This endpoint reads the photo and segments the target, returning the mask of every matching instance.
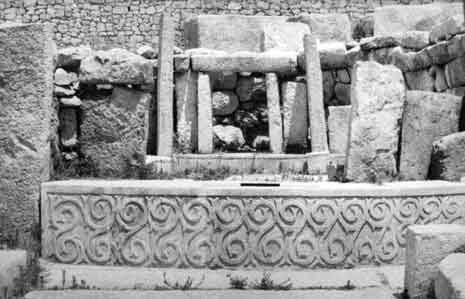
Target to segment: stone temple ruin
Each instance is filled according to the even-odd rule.
[[[376,8],[373,15],[373,33],[358,40],[351,31],[351,20],[347,14],[308,14],[292,16],[199,15],[183,20],[182,48],[177,40],[177,25],[171,13],[165,12],[160,19],[157,49],[142,44],[135,52],[121,48],[97,49],[84,45],[56,49],[52,24],[0,24],[0,246],[31,248],[28,252],[0,250],[0,299],[31,291],[25,298],[154,298],[170,296],[207,298],[249,296],[293,296],[297,298],[430,298],[463,298],[465,227],[465,159],[465,87],[465,31],[463,3],[453,2],[422,5],[395,5]],[[16,269],[18,264],[31,271],[39,263],[47,272],[36,273],[30,287],[17,290],[27,271]]]

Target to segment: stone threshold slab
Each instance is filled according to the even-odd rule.
[[[299,182],[282,182],[279,187],[271,187],[253,186],[241,187],[241,183],[237,181],[196,181],[187,179],[173,180],[106,180],[94,179],[92,180],[75,180],[47,182],[42,184],[42,199],[47,198],[47,193],[62,194],[105,194],[136,195],[140,196],[149,195],[201,196],[247,196],[256,197],[265,196],[294,197],[298,196],[311,197],[321,197],[325,198],[332,197],[387,197],[430,196],[465,195],[465,183],[440,181],[418,181],[396,182],[380,184],[356,183],[322,182],[303,183]]]
[[[246,278],[248,283],[253,283],[261,279],[265,270],[236,270],[220,269],[216,270],[202,269],[145,268],[112,266],[69,265],[49,262],[41,259],[41,265],[47,273],[47,278],[44,289],[61,289],[65,280],[64,288],[71,288],[73,276],[79,282],[83,279],[89,286],[104,290],[129,290],[137,288],[139,290],[153,290],[157,286],[161,287],[166,286],[163,282],[165,278],[172,284],[177,282],[184,283],[188,278],[192,279],[194,285],[198,285],[197,289],[206,290],[226,290],[231,288],[229,277]],[[349,280],[351,285],[358,289],[377,287],[388,287],[394,290],[403,290],[404,266],[383,266],[381,267],[372,267],[334,270],[304,270],[300,271],[282,270],[268,270],[274,283],[279,283],[288,280],[292,283],[292,290],[305,290],[322,288],[329,289],[342,288]]]
[[[37,291],[29,293],[24,297],[27,299],[80,299],[84,298],[93,299],[161,299],[235,299],[239,298],[248,299],[260,299],[264,298],[271,299],[300,299],[304,298],[309,299],[345,299],[349,298],[354,299],[365,299],[369,298],[386,299],[397,299],[390,290],[383,288],[369,288],[369,289],[345,291],[331,291],[323,290],[301,291],[250,291],[246,290],[210,291],[78,291],[74,290],[64,291]]]

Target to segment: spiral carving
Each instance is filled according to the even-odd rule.
[[[76,264],[120,265],[156,267],[203,268],[266,268],[285,267],[298,268],[347,267],[356,264],[389,264],[401,262],[404,258],[405,232],[409,225],[425,223],[465,223],[464,195],[387,198],[374,197],[358,198],[330,198],[228,197],[224,196],[198,197],[108,195],[69,195],[48,193],[44,203],[46,210],[44,220],[46,232],[43,238],[45,258],[63,263]]]

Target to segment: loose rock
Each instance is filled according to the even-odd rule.
[[[212,97],[212,107],[214,116],[223,116],[232,114],[238,108],[239,104],[238,98],[235,93],[228,91],[216,91],[218,92],[213,92]]]

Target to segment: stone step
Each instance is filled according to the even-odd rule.
[[[101,290],[148,290],[165,289],[177,283],[184,284],[189,278],[197,290],[226,290],[232,288],[231,279],[241,280],[246,279],[249,286],[254,285],[264,277],[265,272],[257,270],[227,270],[223,269],[213,270],[199,269],[147,268],[105,266],[71,265],[52,263],[41,259],[41,265],[45,270],[46,276],[44,288],[52,290],[72,288],[74,279],[75,283]],[[272,281],[276,284],[287,282],[292,284],[291,289],[298,290],[330,289],[334,290],[347,288],[348,282],[351,287],[358,289],[386,287],[398,292],[403,291],[404,266],[383,266],[381,267],[374,267],[334,270],[293,271],[277,270],[268,272]]]
[[[347,291],[334,291],[322,290],[300,291],[247,291],[238,290],[216,291],[109,291],[87,290],[44,291],[35,291],[26,295],[25,299],[80,299],[84,298],[93,299],[159,299],[235,299],[239,298],[246,299],[260,299],[264,298],[271,299],[280,299],[284,298],[291,299],[299,299],[303,298],[310,299],[366,299],[370,298],[383,299],[393,299],[397,298],[390,290],[383,288],[367,288],[367,289]]]

